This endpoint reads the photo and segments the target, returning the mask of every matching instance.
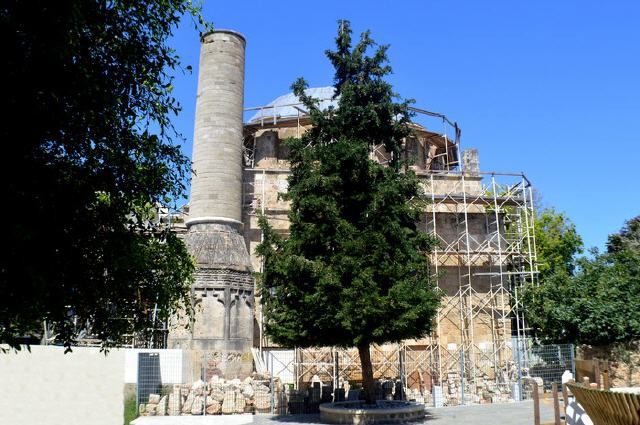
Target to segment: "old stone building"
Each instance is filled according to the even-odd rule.
[[[419,340],[404,342],[403,351],[405,367],[415,371],[414,380],[421,380],[426,387],[454,379],[456,384],[479,388],[479,381],[501,382],[506,392],[515,371],[514,348],[525,336],[518,291],[525,282],[535,278],[535,254],[533,236],[531,185],[523,174],[485,173],[480,171],[477,150],[469,149],[461,152],[458,126],[441,115],[415,109],[417,119],[413,127],[414,135],[406,140],[404,154],[413,163],[411,167],[423,183],[424,195],[428,203],[420,227],[437,238],[439,245],[430,256],[439,287],[445,294],[443,305],[438,314],[434,333]],[[278,193],[286,191],[289,171],[283,139],[300,136],[309,127],[309,120],[294,94],[287,94],[262,107],[251,109],[254,113],[244,125],[243,220],[245,227],[244,235],[254,270],[260,270],[260,258],[253,253],[261,238],[257,212],[265,214],[274,228],[286,234],[288,227],[288,205],[278,197]],[[323,101],[325,106],[333,102],[333,88],[308,89],[310,94]],[[394,363],[394,347],[379,347],[380,369],[384,369],[383,363]],[[445,131],[437,132],[417,123],[422,117],[445,123]],[[308,356],[299,364],[327,361],[326,354],[299,352],[297,356]],[[381,145],[372,152],[372,156],[383,164],[389,158]],[[314,374],[298,367],[297,375],[304,379]],[[265,336],[256,343],[266,348],[271,345]],[[260,313],[257,305],[257,317],[259,322]]]
[[[420,227],[438,239],[439,245],[431,255],[435,276],[445,298],[437,317],[434,333],[416,341],[405,341],[395,355],[402,356],[409,387],[414,385],[427,392],[434,385],[448,385],[450,390],[480,397],[486,381],[508,387],[519,345],[525,335],[518,292],[524,283],[535,279],[535,243],[533,236],[531,185],[524,175],[480,171],[477,150],[461,150],[459,127],[444,116],[415,108],[414,135],[405,141],[404,155],[412,161],[412,168],[421,179],[427,204]],[[302,135],[311,124],[303,106],[293,94],[284,94],[266,106],[243,109],[244,38],[239,34],[223,30],[204,35],[202,44],[193,155],[195,174],[192,184],[191,200],[184,218],[186,225],[185,240],[197,259],[199,268],[193,290],[196,315],[191,332],[175,325],[169,339],[169,346],[216,351],[232,361],[244,358],[252,346],[267,349],[272,345],[262,333],[259,302],[254,303],[254,290],[249,271],[261,271],[261,261],[254,251],[262,236],[257,223],[259,213],[265,214],[273,227],[286,235],[288,228],[288,206],[277,194],[287,191],[288,163],[284,139]],[[304,365],[325,355],[295,351],[294,356],[296,381],[308,379],[319,370],[305,371]],[[309,89],[309,94],[321,100],[321,108],[334,103],[332,87]],[[389,158],[382,146],[372,150],[372,157],[384,164]],[[229,370],[238,371],[248,366],[233,366]]]

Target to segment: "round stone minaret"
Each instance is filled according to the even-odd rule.
[[[192,294],[195,313],[188,329],[184,327],[184,317],[172,326],[168,340],[168,348],[183,348],[203,351],[209,360],[209,367],[217,368],[228,377],[248,375],[252,367],[250,350],[253,342],[253,311],[254,301],[250,259],[242,234],[242,145],[244,65],[245,39],[240,33],[227,30],[215,30],[202,36],[192,160],[194,173],[191,184],[191,195],[184,239],[190,252],[198,262]]]
[[[203,222],[219,222],[237,225],[241,222],[242,192],[242,153],[244,65],[245,38],[234,31],[218,30],[203,36],[201,50],[193,149],[193,168],[196,174],[192,181],[188,225]]]

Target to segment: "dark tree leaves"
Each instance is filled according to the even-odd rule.
[[[624,226],[619,233],[612,234],[608,237],[607,246],[607,251],[610,253],[619,253],[625,251],[636,252],[640,256],[640,216],[636,216],[626,222]]]
[[[45,319],[65,345],[72,344],[75,337],[72,318],[90,325],[106,346],[120,343],[125,334],[148,329],[153,306],[159,306],[159,321],[171,314],[177,304],[188,299],[189,279],[194,266],[182,242],[157,223],[152,211],[159,205],[171,205],[183,196],[190,163],[176,142],[182,140],[172,127],[171,118],[180,108],[171,94],[172,72],[180,69],[179,59],[166,41],[185,13],[199,16],[189,1],[113,1],[79,0],[61,2],[31,1],[6,1],[0,10],[0,29],[3,42],[3,79],[4,119],[0,131],[4,143],[0,163],[3,186],[5,230],[0,258],[0,340],[15,346],[23,336],[39,332]]]

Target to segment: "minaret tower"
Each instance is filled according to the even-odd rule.
[[[191,184],[191,197],[186,225],[188,229],[184,239],[190,252],[198,262],[192,292],[195,314],[189,331],[173,327],[169,336],[168,347],[201,350],[208,353],[218,369],[229,377],[246,375],[251,372],[251,349],[253,341],[253,322],[254,290],[250,260],[242,233],[242,149],[245,39],[240,33],[227,30],[215,30],[202,36],[192,158],[194,173]]]

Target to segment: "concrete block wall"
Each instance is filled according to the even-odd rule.
[[[87,425],[119,425],[123,424],[124,402],[125,360],[124,350],[111,350],[107,356],[97,348],[74,348],[72,353],[64,354],[64,348],[55,346],[31,346],[31,353],[25,349],[17,353],[12,352],[0,355],[0,424],[15,425]]]

